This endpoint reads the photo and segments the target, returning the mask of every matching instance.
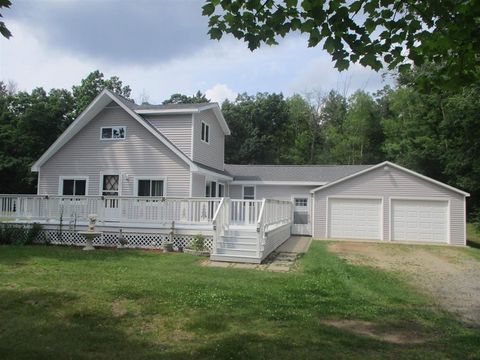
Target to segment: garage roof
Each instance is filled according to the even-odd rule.
[[[344,177],[372,167],[374,165],[234,165],[226,164],[225,169],[233,178],[233,184],[248,183],[266,184],[279,183],[297,183],[300,185],[321,185],[326,184]]]
[[[385,166],[390,166],[397,169],[405,172],[420,178],[424,180],[435,184],[439,186],[447,189],[461,194],[464,196],[470,196],[470,194],[459,189],[453,187],[446,184],[423,175],[408,169],[401,166],[388,161],[386,161],[375,165],[338,179],[323,186],[318,187],[310,191],[312,193],[325,189],[347,180],[366,173],[378,168]]]

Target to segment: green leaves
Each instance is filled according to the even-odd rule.
[[[414,6],[409,2],[394,0],[277,0],[208,0],[202,8],[203,14],[210,17],[210,38],[219,40],[225,32],[232,34],[237,38],[244,40],[252,51],[264,44],[272,45],[277,43],[278,36],[283,37],[290,32],[299,31],[308,35],[308,47],[318,46],[325,38],[323,47],[332,57],[338,69],[346,69],[346,61],[356,62],[376,70],[386,66],[390,69],[395,69],[407,60],[417,66],[429,61],[448,65],[445,74],[452,83],[471,83],[478,72],[480,54],[479,17],[475,1],[454,2],[447,0],[415,2]],[[399,48],[405,50],[403,55]]]

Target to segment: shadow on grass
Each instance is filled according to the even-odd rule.
[[[478,242],[473,241],[471,240],[467,240],[467,246],[472,247],[470,248],[480,249],[480,243]]]

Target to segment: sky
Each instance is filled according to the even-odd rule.
[[[3,19],[14,36],[8,40],[0,36],[0,80],[15,82],[19,90],[29,91],[35,87],[71,89],[91,72],[98,69],[107,77],[115,75],[132,88],[132,97],[137,103],[144,99],[153,104],[160,103],[174,93],[193,94],[198,90],[203,92],[213,101],[221,102],[226,99],[234,100],[238,93],[277,92],[289,96],[295,93],[326,92],[332,89],[348,95],[359,89],[373,92],[391,82],[378,73],[358,65],[352,65],[349,70],[340,73],[335,70],[328,54],[322,47],[308,48],[306,37],[299,34],[290,34],[276,46],[263,46],[252,53],[243,41],[227,36],[219,41],[208,39],[208,18],[201,16],[203,0],[14,0],[11,9],[2,9]]]

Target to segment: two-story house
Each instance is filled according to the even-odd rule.
[[[464,245],[466,241],[465,199],[468,193],[389,162],[372,165],[315,165],[311,166],[235,165],[224,164],[225,136],[232,135],[217,103],[162,105],[138,105],[105,89],[48,149],[32,167],[32,171],[38,172],[38,196],[105,197],[103,212],[104,218],[124,224],[137,217],[154,228],[165,210],[169,213],[169,219],[213,221],[213,229],[220,222],[223,231],[233,224],[248,224],[268,233],[266,224],[288,224],[289,232],[282,235],[282,240],[291,233],[325,238],[368,239],[391,241],[414,241]],[[163,211],[155,201],[140,201],[153,198],[185,199]],[[216,199],[207,208],[200,206],[207,198]],[[193,201],[198,198],[199,203],[193,206]],[[263,199],[271,199],[267,206]],[[235,232],[225,236],[235,237]]]

